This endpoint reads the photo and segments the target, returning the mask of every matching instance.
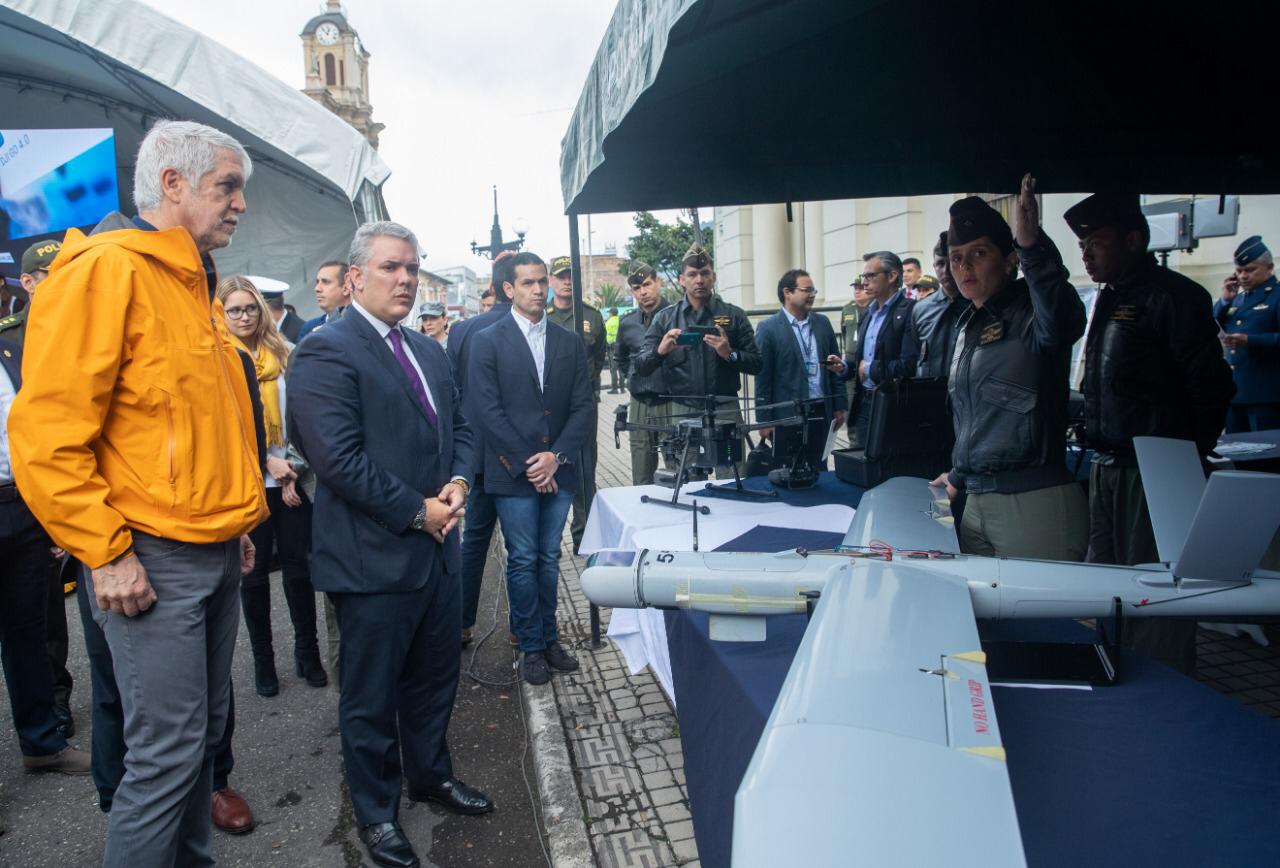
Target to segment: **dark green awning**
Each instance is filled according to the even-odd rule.
[[[1025,170],[1037,174],[1042,192],[1124,190],[1148,193],[1280,193],[1280,122],[1272,104],[1280,79],[1280,63],[1270,41],[1280,30],[1280,6],[1225,0],[1147,2],[1016,0],[978,2],[847,0],[620,0],[562,143],[561,176],[566,210],[575,213],[936,193],[1013,191]]]

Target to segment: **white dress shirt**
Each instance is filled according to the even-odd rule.
[[[394,360],[394,350],[389,336],[393,328],[400,328],[400,326],[392,326],[375,317],[353,300],[351,307],[362,315],[377,331]],[[402,328],[401,337],[405,349],[405,353],[423,386],[433,411],[437,411],[437,406],[429,384],[414,354],[409,348],[409,341]]]
[[[14,480],[11,463],[9,439],[7,431],[7,420],[11,406],[16,397],[16,390],[7,370],[0,366],[0,483],[10,483]]]
[[[545,315],[537,323],[533,323],[517,312],[513,305],[511,314],[526,340],[536,366],[539,389],[543,389],[546,346],[547,319]]]

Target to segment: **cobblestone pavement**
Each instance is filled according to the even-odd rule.
[[[699,865],[688,801],[679,731],[674,709],[649,670],[631,677],[621,654],[608,640],[595,652],[589,650],[589,605],[577,582],[586,561],[572,554],[567,528],[562,548],[559,601],[562,635],[575,641],[582,666],[579,672],[553,678],[555,698],[565,732],[594,860],[600,868],[661,868]],[[1202,629],[1199,636],[1199,667],[1197,678],[1272,717],[1280,717],[1280,652],[1279,633],[1272,633],[1273,645],[1263,648],[1247,637],[1235,638]],[[630,484],[629,448],[624,434],[621,449],[613,448],[613,409],[628,396],[602,393],[599,416],[598,489]],[[609,611],[601,611],[602,633],[607,629]]]

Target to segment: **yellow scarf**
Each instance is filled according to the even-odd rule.
[[[235,344],[253,358],[256,377],[259,384],[259,390],[263,411],[266,442],[268,446],[284,447],[285,440],[280,408],[278,380],[282,372],[282,367],[276,356],[260,344],[256,353],[250,351],[238,337],[231,335]]]

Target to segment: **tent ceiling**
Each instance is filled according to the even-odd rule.
[[[246,146],[254,161],[255,172],[246,191],[249,207],[231,247],[215,255],[222,274],[254,272],[290,283],[290,300],[306,310],[315,309],[311,289],[315,266],[326,259],[343,258],[358,219],[354,201],[382,208],[378,188],[390,174],[380,157],[357,131],[304,95],[219,44],[134,0],[0,0],[0,126],[11,129],[36,128],[113,127],[122,200],[129,204],[134,155],[145,130],[159,117],[190,119],[222,129]]]
[[[562,187],[567,210],[578,213],[660,208],[939,193],[1012,191],[1023,171],[1037,173],[1042,191],[1096,191],[1265,193],[1280,191],[1280,119],[1264,106],[1280,75],[1270,51],[1241,42],[1240,30],[1272,34],[1280,14],[1275,5],[1184,0],[1116,6],[1115,2],[1031,3],[1002,0],[973,4],[920,0],[620,0],[562,144]]]

